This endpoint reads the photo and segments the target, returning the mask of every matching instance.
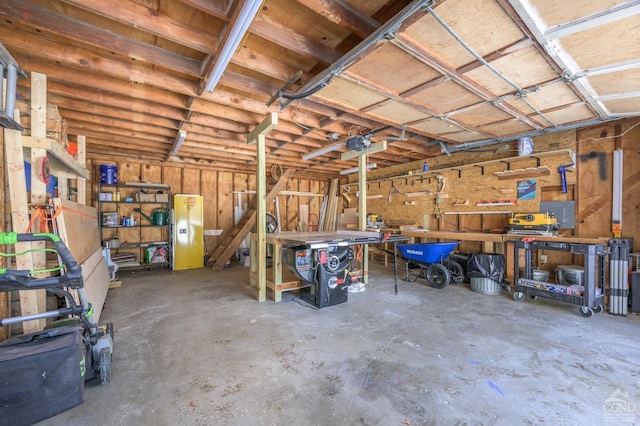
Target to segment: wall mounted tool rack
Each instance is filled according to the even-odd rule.
[[[384,177],[367,180],[367,184],[377,183],[402,179],[408,179],[413,178],[412,182],[418,180],[422,183],[426,179],[431,179],[432,175],[440,174],[445,171],[457,171],[460,179],[463,170],[471,168],[480,168],[482,176],[484,175],[486,166],[491,164],[502,163],[506,164],[506,171],[494,172],[499,180],[517,178],[524,178],[540,176],[547,176],[551,174],[550,168],[546,166],[541,166],[541,159],[545,157],[563,155],[569,155],[567,163],[575,163],[576,157],[575,152],[570,149],[557,150],[539,153],[535,153],[530,155],[504,158],[469,164],[453,166],[445,168],[431,169],[426,172],[419,172],[396,176]],[[511,164],[529,159],[536,159],[536,167],[511,170]],[[359,182],[352,182],[341,185],[344,191],[345,187],[353,186],[357,186]],[[500,174],[505,175],[502,178]]]
[[[514,274],[515,292],[513,298],[517,301],[523,301],[525,295],[547,298],[556,300],[574,305],[580,306],[580,313],[586,317],[592,316],[594,312],[601,312],[604,308],[605,280],[606,272],[605,257],[608,253],[606,244],[574,243],[562,241],[543,241],[525,239],[514,241],[514,259],[518,258],[519,250],[525,250],[525,262],[524,275],[521,279],[518,262],[514,262]],[[584,275],[582,281],[584,288],[583,293],[574,292],[570,287],[558,284],[537,281],[533,280],[534,258],[534,250],[548,250],[563,251],[584,256]]]

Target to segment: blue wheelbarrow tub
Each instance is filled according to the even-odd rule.
[[[406,244],[397,246],[404,258],[410,260],[420,263],[436,263],[447,257],[460,243],[459,241],[455,242],[424,243],[410,244]]]

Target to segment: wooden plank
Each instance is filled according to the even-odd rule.
[[[162,183],[169,186],[171,188],[172,194],[179,194],[184,193],[182,187],[182,177],[181,168],[164,166],[162,170]]]
[[[25,232],[28,226],[29,220],[23,150],[20,131],[4,128],[5,154],[5,163],[7,171],[7,175],[12,222],[12,229],[16,232]],[[33,314],[38,312],[38,297],[36,291],[20,291],[20,299],[21,315]],[[16,256],[16,269],[25,270],[33,270],[33,263],[31,254]],[[23,333],[29,333],[41,330],[45,324],[45,320],[37,320],[23,323]],[[23,252],[31,249],[31,243],[16,243],[15,252]],[[14,116],[15,122],[20,123],[20,114],[16,109]]]
[[[67,152],[65,148],[54,139],[43,137],[24,136],[23,139],[25,148],[38,149],[45,149],[51,165],[51,169],[55,171],[62,170],[88,179],[90,175],[89,171],[85,168],[80,166],[78,162]]]
[[[86,189],[86,179],[82,177],[76,177],[76,185],[77,197],[76,201],[80,204],[87,204]],[[86,168],[86,137],[78,134],[77,139],[78,153],[77,158],[78,162],[82,167]]]
[[[217,183],[217,172],[209,170],[201,170],[201,195],[203,196],[204,218],[204,225],[205,229],[218,229],[218,219],[217,214],[218,210],[217,197],[218,188]],[[211,255],[215,247],[217,247],[218,237],[214,236],[205,235],[205,255]]]
[[[182,193],[188,194],[201,195],[201,181],[200,170],[196,168],[183,168],[182,171]]]
[[[47,107],[47,97],[46,88],[47,80],[45,75],[31,71],[31,134],[36,137],[46,137]],[[45,166],[39,166],[47,156],[47,150],[39,148],[32,148],[30,153],[31,171],[31,183],[30,202],[32,205],[41,206],[48,203],[47,196],[47,184],[41,174],[43,172],[37,168]],[[32,266],[34,270],[42,270],[46,268],[46,252],[42,251],[46,247],[46,242],[34,242],[30,245],[35,252],[32,253]],[[42,312],[46,311],[46,291],[36,291],[37,307],[37,311]],[[40,223],[37,221],[32,224],[30,232],[43,232],[46,230],[40,228]],[[60,183],[66,183],[63,175],[59,178],[58,187],[60,188]],[[49,275],[48,274],[38,274],[37,278],[43,278]]]
[[[70,201],[54,197],[53,202],[58,215],[56,220],[61,237],[78,263],[82,263],[87,259],[101,247],[98,225],[97,211],[95,207],[83,205]]]
[[[238,247],[241,242],[256,224],[257,216],[257,212],[254,206],[250,206],[241,220],[237,225],[223,234],[222,241],[214,253],[215,261],[212,269],[216,270],[222,269],[232,254]],[[279,192],[295,172],[295,169],[287,169],[278,182],[273,186],[269,192],[264,198],[264,203],[271,203],[276,197]],[[264,282],[264,271],[259,273],[259,299],[264,300],[264,294],[265,289]],[[258,234],[258,245],[257,250],[260,254],[260,239]],[[258,266],[258,270],[262,269]]]
[[[81,263],[82,273],[84,281],[85,291],[88,301],[93,305],[93,319],[95,323],[99,322],[105,299],[110,286],[110,277],[106,263],[102,253],[102,249],[98,248],[95,252],[88,257],[85,261]]]
[[[4,149],[0,149],[0,206],[5,206],[5,195],[8,191],[6,179],[6,174]],[[0,318],[7,318],[11,316],[10,311],[10,292],[0,292]],[[0,329],[0,342],[7,340],[10,336],[10,326],[2,326]],[[6,232],[5,217],[5,213],[0,216],[0,232]],[[0,260],[0,268],[8,268],[8,259],[2,257]],[[0,143],[4,148],[4,132],[0,132]]]
[[[551,172],[550,168],[546,166],[541,166],[539,167],[535,167],[523,169],[510,170],[495,172],[494,173],[498,178],[499,180],[516,179],[523,179],[544,176],[550,176]]]
[[[162,167],[158,165],[148,164],[149,163],[142,165],[140,175],[142,182],[158,183],[159,185],[162,181]]]

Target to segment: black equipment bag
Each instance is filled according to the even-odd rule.
[[[0,343],[0,426],[30,425],[58,414],[83,403],[84,399],[85,367],[85,346],[83,341],[82,328],[73,326],[57,328],[19,336]]]

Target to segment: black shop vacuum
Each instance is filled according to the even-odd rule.
[[[0,343],[0,425],[30,425],[58,414],[83,403],[85,381],[95,379],[106,385],[111,379],[111,361],[113,349],[113,324],[98,327],[92,320],[92,307],[86,296],[81,268],[63,241],[56,235],[43,233],[34,234],[0,233],[0,245],[15,245],[22,242],[45,241],[47,246],[41,250],[58,253],[59,266],[41,271],[10,269],[0,269],[0,292],[45,290],[65,301],[58,306],[65,306],[54,310],[0,319],[0,327],[35,320],[48,319],[50,323],[44,330],[17,336]],[[2,253],[1,256],[20,256],[30,251],[19,253]]]

